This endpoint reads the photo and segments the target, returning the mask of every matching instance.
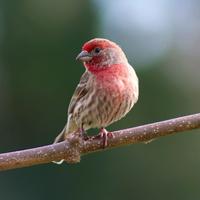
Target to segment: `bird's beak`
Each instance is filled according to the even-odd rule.
[[[86,51],[82,51],[81,54],[80,52],[76,58],[76,60],[79,60],[84,62],[89,61],[92,59],[92,55],[88,52]]]

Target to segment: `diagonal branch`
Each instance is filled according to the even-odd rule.
[[[133,144],[143,142],[147,142],[155,138],[172,134],[184,131],[189,130],[200,128],[200,113],[195,114],[168,120],[145,125],[140,126],[133,128],[126,129],[113,132],[115,137],[108,139],[108,146],[104,149],[102,139],[97,137],[92,137],[86,141],[81,138],[78,134],[70,134],[68,139],[65,141],[60,143],[24,150],[0,154],[0,170],[6,170],[25,167],[41,164],[48,163],[52,161],[57,160],[65,159],[69,163],[75,163],[80,161],[80,156],[85,154],[107,149],[110,149],[114,147],[118,147],[124,145]]]

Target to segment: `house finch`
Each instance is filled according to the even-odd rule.
[[[122,49],[115,43],[106,39],[95,38],[87,42],[83,45],[81,53],[77,57],[76,59],[82,61],[86,70],[82,76],[78,85],[71,99],[68,110],[68,121],[62,132],[55,138],[55,143],[65,140],[68,134],[79,131],[81,133],[91,128],[100,128],[100,136],[104,138],[104,145],[107,146],[107,137],[108,133],[105,128],[109,125],[125,116],[131,109],[138,99],[138,79],[136,73],[129,63]]]

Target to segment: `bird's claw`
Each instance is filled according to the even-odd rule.
[[[100,131],[99,135],[101,139],[102,137],[103,139],[103,148],[107,147],[108,145],[108,138],[114,138],[114,134],[112,132],[108,132],[105,128],[101,128]]]
[[[79,130],[80,135],[83,139],[84,140],[89,140],[90,139],[90,135],[89,137],[88,135],[84,129],[82,128],[80,129]]]

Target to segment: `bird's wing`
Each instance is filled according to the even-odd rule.
[[[77,87],[76,88],[74,93],[71,99],[68,109],[68,115],[71,115],[69,114],[73,113],[73,111],[77,102],[88,93],[87,85],[89,78],[89,73],[87,70],[81,77],[80,81]]]
[[[73,115],[74,109],[77,103],[83,97],[88,93],[87,85],[89,78],[89,72],[86,71],[82,76],[78,85],[76,88],[74,93],[71,99],[68,109],[68,119],[67,123],[62,131],[56,138],[54,142],[55,143],[61,142],[62,141],[66,139],[66,135],[73,132],[77,130],[77,125],[74,120]]]

